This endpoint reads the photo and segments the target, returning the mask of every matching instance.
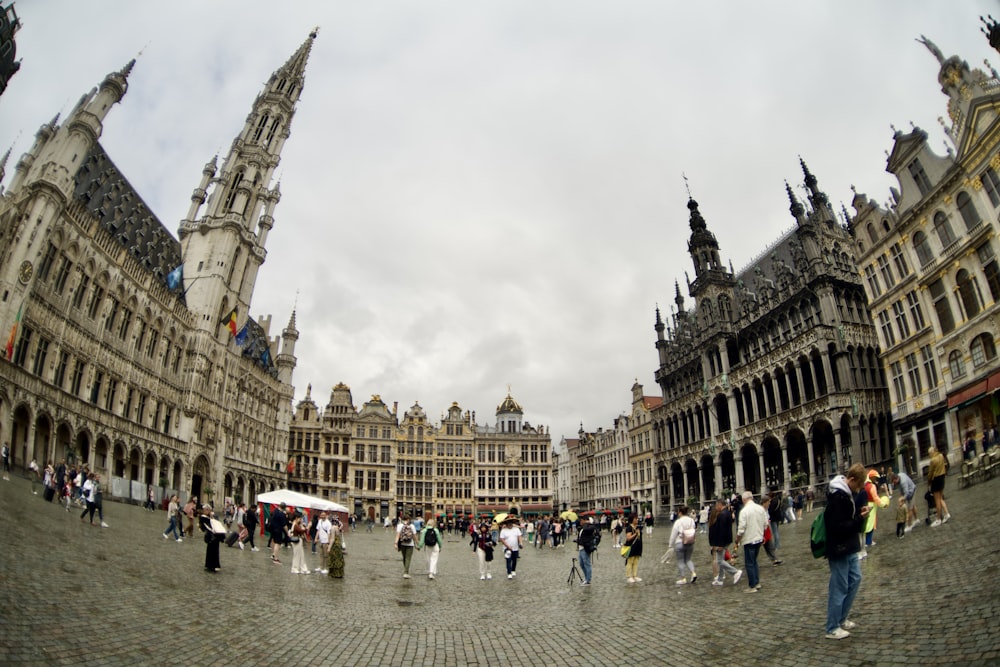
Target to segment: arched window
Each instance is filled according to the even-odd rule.
[[[926,234],[922,231],[916,231],[913,237],[913,244],[921,266],[924,266],[930,263],[933,259],[932,251],[931,251]]]
[[[981,221],[980,215],[976,209],[971,198],[967,193],[963,191],[958,194],[956,198],[956,203],[967,230],[971,230],[978,225]]]
[[[252,140],[255,142],[259,141],[269,120],[269,115],[265,113],[261,115],[253,135]]]
[[[934,228],[943,249],[948,248],[956,239],[946,215],[939,211],[934,216]]]
[[[970,349],[973,366],[978,368],[988,361],[996,358],[996,351],[994,342],[991,336],[987,333],[983,333],[976,337],[972,342]]]
[[[961,268],[956,277],[956,281],[959,293],[967,319],[971,319],[980,313],[980,303],[977,284],[974,277],[971,276],[967,270]]]
[[[226,198],[225,207],[226,211],[231,211],[233,207],[237,194],[237,190],[244,176],[242,171],[239,171],[234,174],[232,183],[231,183],[229,191]]]
[[[963,377],[965,374],[965,368],[961,353],[954,351],[949,354],[949,366],[953,379]]]
[[[265,148],[270,147],[276,133],[282,121],[282,117],[278,116],[272,122],[265,141],[264,144]]]
[[[872,244],[874,244],[877,242],[878,238],[875,227],[872,223],[869,222],[866,227],[867,233]]]

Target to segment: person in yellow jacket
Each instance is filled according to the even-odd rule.
[[[930,451],[931,455],[927,476],[930,489],[934,499],[936,512],[936,520],[931,523],[931,527],[937,527],[951,518],[947,505],[943,497],[947,467],[943,453],[933,446]]]

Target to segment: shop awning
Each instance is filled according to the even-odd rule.
[[[981,396],[996,390],[1000,388],[1000,370],[987,377],[953,394],[948,397],[948,407],[953,408],[960,407],[969,402],[977,399]]]

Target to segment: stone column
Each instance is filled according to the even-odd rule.
[[[745,482],[743,464],[742,449],[735,452],[734,458],[736,475],[736,488],[733,490],[737,493],[742,493],[745,489]]]
[[[780,445],[783,473],[783,490],[787,493],[790,488],[790,476],[791,476],[788,462],[787,443],[783,442]]]
[[[815,486],[817,482],[816,473],[816,469],[813,443],[812,439],[808,438],[806,439],[807,449],[807,459],[809,471],[808,474],[808,486]]]

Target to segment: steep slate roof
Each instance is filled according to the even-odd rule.
[[[76,174],[74,195],[113,237],[142,266],[153,274],[161,283],[166,284],[166,275],[182,263],[181,244],[156,217],[106,153],[100,143],[96,143],[83,161]]]

